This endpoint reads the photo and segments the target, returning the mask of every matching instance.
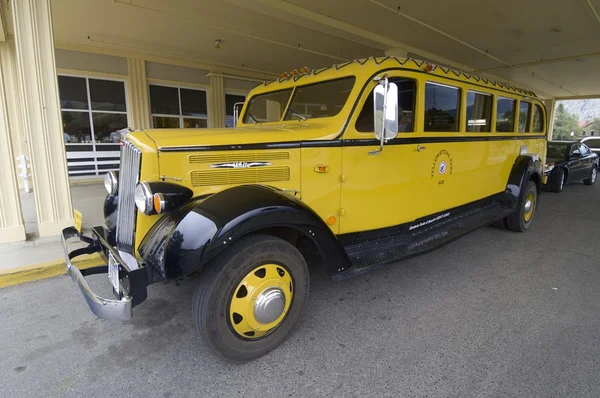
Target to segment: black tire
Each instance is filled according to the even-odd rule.
[[[595,165],[591,170],[590,172],[590,176],[586,179],[583,181],[585,185],[594,185],[597,179],[597,173],[598,171]]]
[[[227,360],[234,362],[245,362],[260,357],[275,348],[284,340],[300,319],[308,300],[309,288],[309,275],[305,260],[296,248],[282,239],[268,235],[250,235],[237,242],[208,265],[195,291],[193,302],[193,320],[206,344],[218,355]],[[281,264],[288,270],[293,282],[293,296],[289,309],[280,324],[267,334],[257,340],[244,338],[234,331],[229,316],[229,308],[231,300],[242,278],[253,270],[267,263]]]
[[[528,181],[520,201],[518,205],[518,209],[512,214],[506,217],[506,225],[509,230],[517,232],[524,232],[528,229],[532,222],[534,217],[537,206],[537,189],[536,184],[532,181]],[[525,216],[527,212],[525,208],[526,207],[527,199],[531,193],[533,197],[532,207],[532,212],[528,220]]]
[[[563,190],[564,186],[566,183],[566,179],[567,175],[562,168],[559,172],[558,177],[554,185],[551,187],[551,191],[555,193],[559,193]]]

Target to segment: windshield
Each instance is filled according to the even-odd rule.
[[[347,100],[354,85],[355,81],[355,77],[348,77],[315,84],[297,87],[292,101],[286,115],[285,120],[321,118],[331,117],[336,115],[341,111]]]
[[[566,158],[568,150],[570,143],[549,142],[547,148],[547,157],[550,158],[560,158],[562,159]]]
[[[262,94],[252,97],[248,105],[244,118],[244,123],[248,123],[271,122],[280,121],[282,117],[293,89],[289,89]]]
[[[319,83],[296,87],[293,98],[285,116],[283,115],[292,93],[292,88],[283,90],[256,95],[250,99],[243,121],[245,123],[277,122],[282,120],[301,120],[330,117],[337,115],[343,108],[355,83],[355,77],[344,78],[326,81]]]

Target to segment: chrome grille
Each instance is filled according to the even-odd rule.
[[[136,185],[139,181],[139,177],[141,161],[141,151],[128,141],[123,141],[121,152],[118,192],[118,209],[116,235],[117,247],[126,252],[133,253],[134,243],[134,231],[137,211],[134,199]]]

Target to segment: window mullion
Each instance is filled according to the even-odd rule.
[[[182,111],[181,92],[181,88],[179,87],[177,88],[178,92],[179,110],[179,119],[180,128],[183,128],[183,115]]]
[[[97,152],[96,147],[96,142],[94,129],[92,109],[91,98],[89,83],[89,78],[85,78],[86,83],[86,87],[88,104],[88,114],[90,125],[90,129],[92,145],[93,150],[92,154],[94,159],[94,167],[95,175],[98,175],[98,169],[96,153]]]

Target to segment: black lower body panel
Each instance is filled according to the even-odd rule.
[[[442,212],[406,225],[393,228],[397,232],[386,236],[379,236],[372,239],[348,239],[352,242],[345,249],[352,263],[352,267],[348,270],[335,276],[334,279],[341,279],[369,272],[384,265],[431,251],[478,228],[488,225],[512,213],[514,209],[506,207],[496,200],[484,200],[474,205]]]

